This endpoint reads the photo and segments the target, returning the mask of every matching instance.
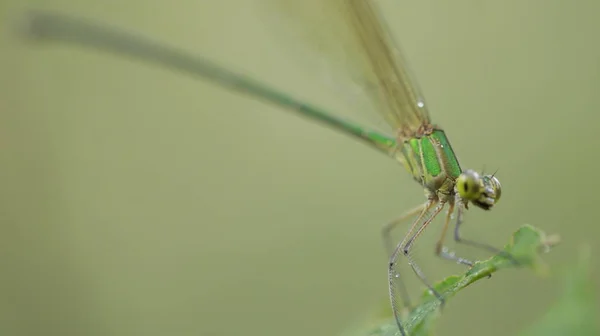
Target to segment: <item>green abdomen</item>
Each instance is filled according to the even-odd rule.
[[[452,182],[461,174],[461,169],[455,154],[443,130],[434,130],[431,134],[418,138],[412,138],[404,142],[401,148],[405,168],[412,174],[415,180],[427,188],[432,191],[440,191],[450,193],[452,190],[438,190],[441,188],[446,188],[451,187],[446,182],[449,177]],[[453,187],[454,183],[450,183]]]

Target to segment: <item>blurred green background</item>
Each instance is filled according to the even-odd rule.
[[[1,2],[0,70],[1,222],[0,334],[14,335],[338,335],[342,330],[362,325],[386,301],[386,258],[380,240],[380,226],[423,200],[422,191],[397,163],[359,143],[264,103],[153,66],[58,45],[29,45],[12,37],[6,25],[26,8],[58,10],[126,27],[206,57],[343,115],[355,117],[354,92],[335,85],[316,66],[294,53],[270,31],[255,1],[5,0]],[[427,98],[434,121],[445,128],[464,168],[496,170],[503,187],[502,200],[491,213],[475,209],[468,212],[463,234],[501,247],[521,224],[526,222],[562,236],[563,244],[546,257],[554,273],[545,280],[527,271],[504,271],[465,290],[449,303],[438,327],[439,335],[478,335],[485,326],[487,335],[510,335],[533,322],[560,295],[562,270],[573,261],[582,242],[594,245],[600,230],[598,218],[600,98],[599,1],[425,1],[385,0],[386,16]],[[439,220],[423,237],[418,247],[419,262],[432,280],[463,271],[462,267],[434,258],[432,251],[440,226]],[[487,254],[459,247],[463,254],[484,258]],[[408,282],[415,298],[422,290],[413,278]]]

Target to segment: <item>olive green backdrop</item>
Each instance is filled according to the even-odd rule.
[[[353,92],[322,77],[319,66],[312,67],[271,33],[253,1],[3,0],[0,6],[2,28],[0,32],[0,144],[1,148],[0,227],[0,330],[3,335],[331,335],[361,324],[386,303],[386,257],[380,242],[380,225],[424,200],[422,191],[396,163],[357,142],[264,103],[150,65],[56,45],[41,48],[14,40],[6,25],[24,9],[33,7],[64,11],[130,28],[211,59],[344,115],[354,115]],[[600,82],[599,1],[396,1],[386,0],[386,18],[400,42],[427,98],[434,121],[445,128],[464,167],[497,171],[503,187],[502,200],[490,213],[475,209],[468,212],[464,235],[501,246],[523,222],[562,235],[564,243],[547,257],[555,275],[544,280],[526,270],[500,272],[488,281],[479,282],[450,301],[439,325],[440,335],[481,335],[508,335],[530,324],[555,299],[561,287],[560,274],[577,254],[578,246],[586,242],[598,253],[595,242],[600,231],[598,192]],[[421,240],[416,253],[429,277],[436,280],[464,269],[434,257],[432,251],[441,224],[438,220]],[[460,247],[459,253],[484,258],[486,253]],[[408,283],[415,296],[422,290],[413,279]]]

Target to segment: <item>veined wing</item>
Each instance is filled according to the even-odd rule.
[[[400,51],[396,46],[375,0],[309,0],[295,1],[269,0],[270,9],[275,9],[276,13],[270,13],[271,20],[278,19],[279,30],[285,30],[286,26],[296,30],[293,42],[305,41],[317,52],[327,58],[331,67],[352,77],[358,77],[373,102],[373,109],[377,110],[394,130],[416,131],[421,125],[430,123],[429,115],[422,95],[411,75]],[[275,30],[274,34],[281,33]]]

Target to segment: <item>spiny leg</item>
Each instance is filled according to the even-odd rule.
[[[458,243],[486,250],[494,254],[500,255],[506,258],[511,260],[515,265],[520,263],[509,253],[503,250],[487,244],[478,242],[471,240],[467,240],[461,237],[460,232],[460,227],[463,222],[462,218],[463,208],[459,203],[456,223],[454,231],[454,240]]]
[[[387,257],[389,258],[393,252],[395,246],[392,239],[391,233],[396,227],[417,214],[422,213],[427,206],[429,202],[426,202],[406,212],[401,216],[389,222],[383,226],[382,231],[382,237]],[[397,271],[395,275],[398,288],[402,302],[404,307],[412,307],[410,297],[407,289],[398,272]]]
[[[385,224],[382,229],[382,236],[387,254],[389,258],[394,251],[395,245],[391,236],[391,232],[402,223],[418,214],[422,213],[425,208],[428,204],[428,202],[426,202],[406,212],[399,217]]]
[[[404,239],[394,250],[390,257],[390,261],[388,270],[389,292],[390,300],[394,316],[401,334],[403,336],[407,335],[402,324],[400,317],[401,313],[398,307],[397,299],[399,294],[402,301],[405,307],[410,305],[407,292],[398,272],[394,269],[401,246],[404,244]],[[437,199],[431,198],[421,206],[421,212],[417,218],[413,223],[406,236],[410,235],[421,221],[422,219],[437,202]],[[414,211],[416,209],[412,209],[409,213]],[[406,219],[404,215],[401,219]],[[392,224],[393,226],[398,224]]]
[[[402,250],[403,254],[408,260],[409,264],[415,273],[420,279],[422,283],[426,285],[433,295],[439,300],[441,304],[441,308],[443,308],[445,301],[441,294],[436,291],[426,278],[424,274],[418,265],[414,261],[410,253],[411,248],[418,237],[431,222],[441,211],[445,205],[445,202],[439,202],[433,211],[422,223],[417,231],[408,239],[408,235],[398,247],[403,245]],[[399,254],[395,253],[395,257]]]
[[[459,257],[453,252],[449,251],[449,250],[444,244],[445,239],[449,226],[455,206],[453,201],[449,206],[448,212],[446,216],[441,236],[437,242],[435,251],[436,255],[445,259],[451,260],[456,262],[462,264],[472,267],[474,263],[467,259]]]

